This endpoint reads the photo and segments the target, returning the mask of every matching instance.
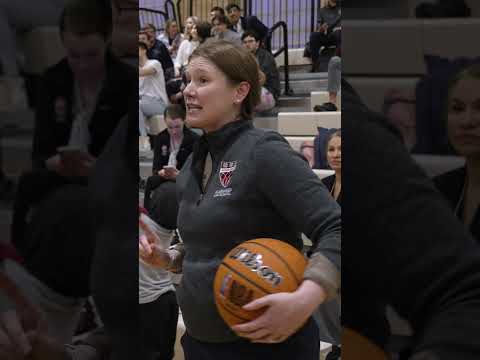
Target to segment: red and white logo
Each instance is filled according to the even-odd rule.
[[[229,185],[231,181],[232,176],[237,166],[237,161],[230,162],[226,162],[222,161],[221,164],[219,175],[221,185],[226,189]]]

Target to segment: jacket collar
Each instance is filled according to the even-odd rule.
[[[247,130],[253,128],[253,123],[249,120],[239,120],[227,124],[220,129],[213,132],[207,133],[202,136],[206,142],[210,153],[214,157],[225,150],[227,146],[234,142],[237,137],[242,133]]]

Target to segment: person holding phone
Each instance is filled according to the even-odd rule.
[[[181,105],[175,104],[167,106],[164,112],[164,117],[166,129],[154,137],[154,156],[152,174],[147,180],[145,188],[144,206],[149,212],[154,220],[158,221],[157,214],[160,210],[161,205],[155,199],[155,193],[162,191],[159,187],[167,181],[174,182],[180,170],[188,157],[192,152],[194,143],[198,140],[199,136],[185,126],[185,109]]]
[[[33,170],[25,173],[19,178],[17,194],[13,206],[14,213],[11,227],[12,241],[21,253],[25,254],[26,248],[25,230],[28,225],[26,219],[30,210],[53,192],[71,184],[85,185],[98,157],[121,117],[126,113],[126,101],[129,91],[123,90],[123,84],[130,84],[137,79],[137,71],[119,60],[113,54],[109,45],[112,33],[112,9],[108,2],[95,4],[88,1],[84,3],[72,2],[64,11],[59,24],[61,37],[67,56],[57,64],[47,70],[42,79],[42,92],[37,103],[32,155]]]

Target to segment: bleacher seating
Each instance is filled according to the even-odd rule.
[[[60,37],[58,27],[49,27],[45,26],[36,28],[28,32],[19,34],[17,37],[17,42],[22,56],[25,60],[24,66],[24,70],[27,74],[34,75],[41,75],[45,70],[59,61],[66,55]]]
[[[313,91],[315,92],[311,92],[310,103],[311,103],[310,108],[312,112],[314,107],[316,105],[321,105],[327,102],[329,102],[329,93],[326,91]],[[341,94],[338,94],[337,99],[337,103],[335,104],[337,108],[341,109]]]
[[[334,128],[341,128],[341,112],[309,112],[287,113],[278,113],[277,130],[280,134],[290,136],[315,136],[318,132],[317,127]]]
[[[296,151],[300,151],[301,146],[304,141],[308,141],[313,142],[314,140],[314,136],[287,136],[286,139],[289,143],[292,148]]]
[[[343,36],[342,45],[344,53],[350,54],[343,61],[343,71],[345,76],[361,95],[365,104],[375,111],[380,111],[386,88],[397,88],[410,93],[414,92],[416,82],[426,71],[424,55],[438,55],[449,58],[464,57],[478,57],[478,50],[470,42],[457,40],[468,38],[480,30],[480,18],[467,18],[460,21],[456,19],[444,19],[424,20],[418,19],[372,20],[343,20],[343,26],[348,27],[349,31]],[[382,61],[371,61],[376,53]],[[375,39],[370,42],[364,39]]]

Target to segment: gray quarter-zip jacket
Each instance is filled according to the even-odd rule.
[[[310,279],[322,285],[330,297],[335,296],[340,286],[341,220],[340,208],[301,155],[294,151],[283,137],[277,133],[254,128],[251,121],[240,120],[226,125],[221,129],[203,136],[197,144],[177,179],[179,202],[178,228],[184,242],[183,278],[177,292],[177,296],[187,330],[192,337],[204,342],[230,342],[238,339],[221,318],[216,309],[213,292],[213,282],[216,271],[224,256],[235,246],[250,239],[265,237],[282,240],[301,250],[303,246],[300,234],[305,233],[314,243],[314,251],[303,279]],[[204,190],[202,186],[203,162],[201,152],[207,146],[213,163],[211,176]]]

